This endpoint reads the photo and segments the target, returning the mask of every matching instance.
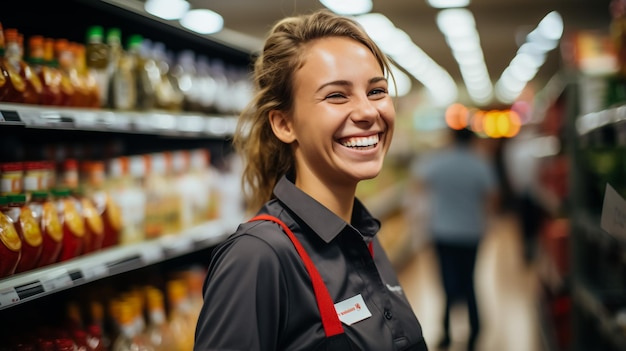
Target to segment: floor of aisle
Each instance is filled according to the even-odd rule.
[[[535,268],[524,263],[522,245],[515,216],[504,215],[496,217],[479,250],[476,266],[476,291],[481,319],[481,334],[477,347],[477,351],[544,351],[541,322],[539,314],[539,305],[540,287],[538,275]],[[444,296],[441,289],[436,258],[433,248],[426,242],[408,260],[399,271],[400,281],[422,325],[424,335],[431,351],[437,350],[437,344],[441,337]],[[448,351],[460,351],[465,349],[469,333],[469,324],[465,307],[457,306],[451,312],[451,332],[452,344]]]

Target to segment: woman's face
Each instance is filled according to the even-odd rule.
[[[367,47],[352,39],[341,37],[330,37],[316,40],[308,44],[304,52],[304,63],[294,76],[294,102],[291,116],[296,163],[297,183],[311,181],[320,182],[327,186],[333,183],[354,186],[361,180],[373,178],[381,171],[384,157],[391,143],[395,118],[395,111],[392,99],[388,92],[388,83],[375,57]]]

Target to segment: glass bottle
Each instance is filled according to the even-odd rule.
[[[0,278],[6,277],[14,274],[21,256],[22,246],[22,242],[18,234],[13,222],[10,217],[5,214],[8,209],[9,200],[7,196],[0,195]]]
[[[23,94],[26,87],[26,83],[21,77],[18,70],[15,69],[13,65],[9,63],[7,55],[5,32],[0,22],[0,101],[9,102],[16,102],[18,103],[23,101]]]
[[[39,104],[43,88],[42,84],[37,74],[29,64],[24,61],[23,52],[23,35],[14,28],[5,28],[6,52],[7,61],[12,65],[16,72],[19,72],[20,77],[24,80],[25,86],[20,102],[28,104]]]
[[[86,48],[84,44],[73,42],[70,47],[73,52],[74,61],[73,62],[74,72],[77,83],[84,92],[85,98],[82,107],[93,108],[100,108],[100,95],[99,86],[95,76],[92,73],[86,66]]]
[[[155,61],[151,56],[151,41],[144,39],[139,35],[134,35],[129,38],[128,52],[134,56],[137,98],[136,108],[139,110],[152,110],[156,105],[156,95],[155,91],[157,82],[160,77],[160,73]]]
[[[57,261],[62,247],[63,231],[55,203],[52,200],[48,191],[44,190],[31,192],[31,198],[28,204],[40,228],[42,236],[42,252],[37,263],[37,267],[45,266],[53,263]]]
[[[133,306],[127,301],[120,301],[117,310],[117,321],[120,328],[120,333],[114,341],[112,351],[154,351],[154,348],[148,343],[146,339],[139,337],[140,334],[135,321],[135,313],[133,310]]]
[[[84,178],[84,183],[83,188],[85,192],[85,196],[93,202],[93,207],[101,219],[102,223],[102,241],[99,247],[107,247],[117,243],[120,231],[122,230],[122,217],[121,210],[119,206],[105,189],[106,174],[104,161],[85,161],[82,165],[82,171]]]
[[[74,100],[75,92],[68,75],[60,68],[60,61],[64,62],[68,60],[68,56],[67,49],[68,41],[62,38],[58,39],[48,38],[44,38],[44,59],[47,66],[51,68],[51,74],[55,83],[58,84],[61,93],[60,106],[72,106]]]
[[[17,232],[22,242],[22,254],[16,268],[15,273],[21,273],[35,268],[40,258],[43,249],[42,242],[42,237],[39,225],[31,209],[26,204],[26,194],[13,194],[8,196],[9,201],[7,214],[13,221]]]
[[[167,282],[167,291],[169,306],[169,325],[173,332],[177,337],[178,351],[189,351],[193,350],[194,341],[194,337],[196,322],[190,308],[191,308],[188,297],[188,292],[185,283],[181,280],[174,279]]]
[[[177,350],[176,338],[169,326],[167,319],[164,303],[164,298],[163,293],[157,288],[152,286],[148,286],[145,291],[147,304],[148,318],[148,324],[146,333],[151,343],[154,347],[156,351],[166,351]]]
[[[29,38],[29,51],[28,62],[39,79],[42,86],[39,103],[43,105],[60,105],[61,101],[61,93],[58,78],[54,74],[53,69],[45,64],[44,53],[45,55],[44,37],[40,35],[34,35]]]
[[[98,87],[99,95],[99,101],[98,105],[101,107],[106,107],[108,98],[109,72],[108,74],[109,60],[109,48],[104,41],[104,30],[102,26],[96,26],[98,25],[89,27],[87,31],[86,50],[86,67],[95,80]]]
[[[63,242],[61,251],[58,260],[59,262],[66,261],[75,257],[79,256],[82,252],[84,244],[85,228],[84,221],[76,204],[76,200],[72,198],[70,189],[55,189],[53,192],[63,231]]]
[[[136,65],[135,56],[120,47],[116,49],[116,55],[120,55],[116,61],[116,65],[112,76],[110,96],[111,102],[111,108],[119,110],[134,110],[137,102],[136,77],[135,69]],[[118,32],[110,32],[108,39],[115,48],[122,39],[117,36]]]

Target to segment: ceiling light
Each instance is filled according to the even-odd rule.
[[[167,20],[173,20],[180,19],[188,10],[190,6],[188,2],[184,0],[147,0],[144,5],[144,9],[149,13],[160,18]]]
[[[222,30],[224,22],[222,16],[208,9],[195,9],[186,13],[180,21],[182,26],[193,31],[203,34],[210,34],[218,32]]]
[[[319,0],[323,5],[332,11],[338,14],[345,15],[358,15],[367,13],[372,10],[373,5],[371,0]]]
[[[470,4],[470,0],[427,0],[428,3],[431,7],[436,8],[452,8],[465,7]]]

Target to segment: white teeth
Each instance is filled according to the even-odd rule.
[[[365,147],[374,146],[379,142],[379,138],[378,134],[367,137],[359,137],[351,138],[342,142],[342,145],[348,147]]]

